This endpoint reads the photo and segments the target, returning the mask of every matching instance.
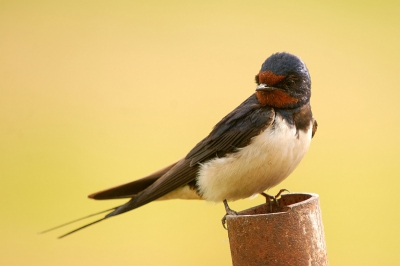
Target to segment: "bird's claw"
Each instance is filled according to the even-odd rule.
[[[229,215],[237,215],[237,212],[232,210],[233,209],[230,209],[226,200],[223,201],[225,207],[226,213],[223,217],[221,221],[222,221],[222,226],[223,224],[224,229],[228,230],[226,226],[226,216]]]
[[[279,203],[277,199],[278,198],[279,198],[283,192],[287,192],[290,193],[290,191],[286,189],[282,189],[274,196],[272,196],[263,192],[261,193],[260,194],[266,198],[266,203],[269,203],[270,211],[271,213],[272,211],[272,205],[271,201],[273,201],[278,209],[279,209]]]
[[[226,226],[226,219],[227,215],[237,215],[237,212],[233,211],[234,210],[229,210],[223,217],[221,221],[222,221],[222,226],[223,224],[224,229],[228,230]]]
[[[275,199],[281,196],[282,193],[285,192],[290,193],[290,191],[286,189],[280,189],[280,192],[279,190],[278,194],[275,195]]]

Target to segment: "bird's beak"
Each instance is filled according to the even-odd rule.
[[[259,84],[256,89],[256,91],[266,92],[268,91],[272,91],[278,89],[275,87],[271,87],[265,84]]]

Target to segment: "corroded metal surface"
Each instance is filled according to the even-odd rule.
[[[273,204],[271,213],[269,203],[239,212],[237,216],[229,215],[227,217],[228,232],[233,265],[235,266],[270,265],[294,265],[298,266],[307,265],[328,265],[327,255],[321,213],[317,194],[285,194],[278,200],[279,208]]]

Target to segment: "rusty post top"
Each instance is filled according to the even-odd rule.
[[[277,199],[279,205],[277,205],[272,202],[271,201],[272,205],[265,203],[245,210],[237,212],[238,216],[253,215],[268,215],[285,212],[289,212],[293,208],[295,208],[304,204],[307,204],[311,202],[319,200],[319,195],[314,193],[291,193],[289,194],[282,194],[280,198]],[[227,218],[238,218],[237,216],[227,215]]]
[[[319,204],[318,195],[310,193],[294,193],[282,195],[278,200],[278,207],[274,204],[267,203],[239,212],[238,215],[227,215],[228,233],[230,244],[233,266],[239,266],[244,265],[248,266],[257,265],[328,265],[325,240],[321,214]]]

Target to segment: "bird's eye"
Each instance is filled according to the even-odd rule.
[[[295,85],[295,81],[291,79],[288,79],[286,82],[286,86],[289,87],[293,87]]]
[[[255,77],[255,82],[259,85],[260,84],[259,81],[259,76],[258,73]]]

